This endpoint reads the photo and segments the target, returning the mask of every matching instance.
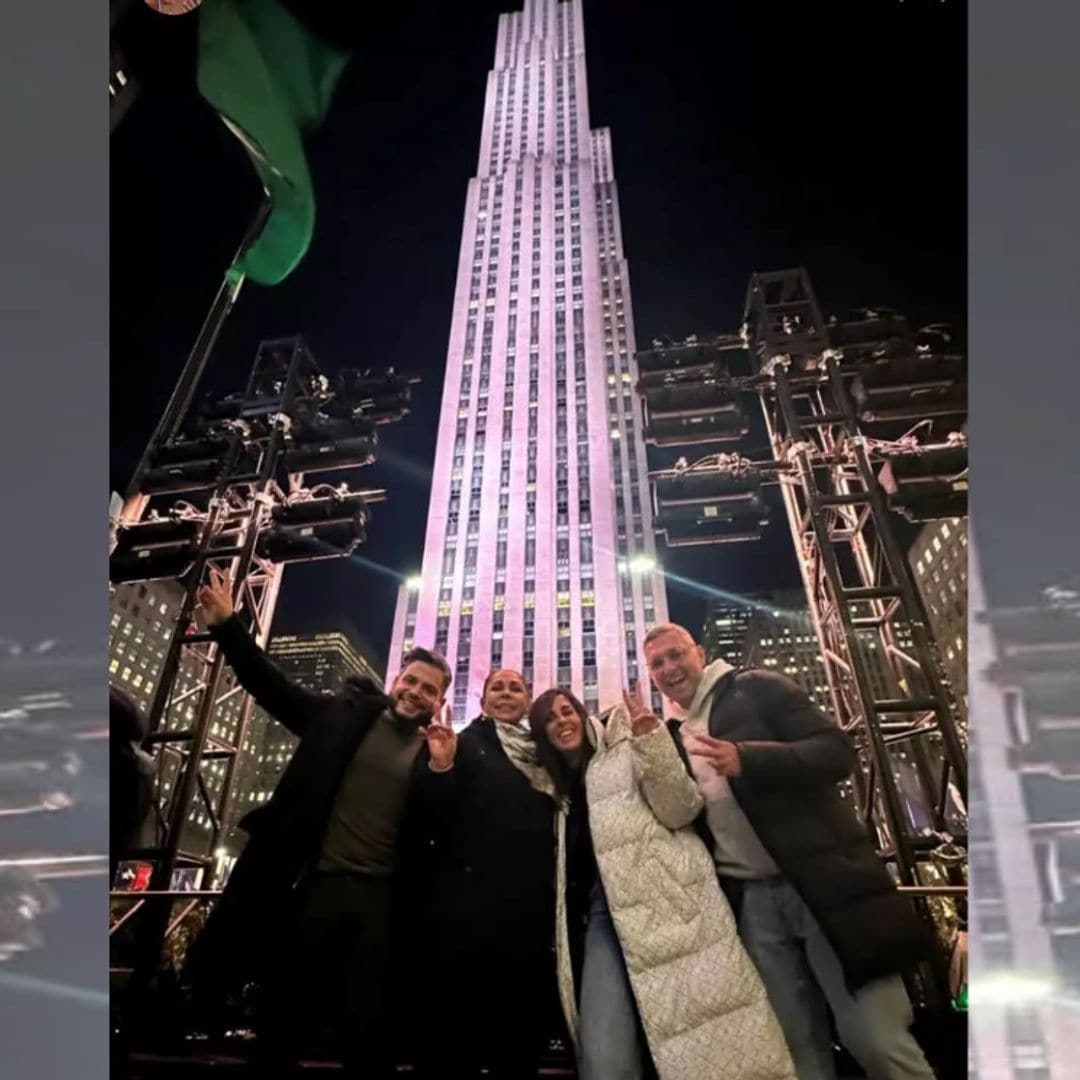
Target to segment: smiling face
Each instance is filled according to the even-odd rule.
[[[528,711],[530,703],[530,695],[524,680],[520,673],[507,669],[494,671],[486,681],[481,707],[484,715],[500,722],[518,724]]]
[[[573,755],[582,749],[584,742],[584,726],[582,718],[570,700],[562,693],[554,698],[551,711],[545,725],[545,733],[553,746],[560,754]]]
[[[683,708],[689,707],[703,675],[705,664],[704,649],[695,643],[687,631],[677,628],[659,634],[644,645],[645,660],[652,682],[660,692]]]
[[[391,688],[390,695],[394,712],[402,718],[422,722],[434,716],[442,705],[446,687],[444,672],[437,666],[415,659],[404,667],[395,680]]]

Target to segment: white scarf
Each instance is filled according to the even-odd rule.
[[[708,724],[712,703],[712,695],[720,680],[734,668],[723,659],[717,659],[705,667],[701,680],[689,705],[685,710],[686,718],[679,731],[688,752],[699,735],[708,735]],[[700,757],[690,754],[690,760],[695,778],[707,802],[714,802],[731,797],[727,778],[719,774]]]
[[[499,742],[511,763],[526,777],[533,788],[557,801],[554,783],[546,770],[540,762],[532,734],[519,723],[511,724],[485,717],[493,723]]]

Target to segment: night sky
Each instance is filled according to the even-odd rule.
[[[737,329],[750,273],[806,265],[825,311],[879,304],[901,310],[918,326],[941,320],[963,326],[966,302],[966,66],[964,5],[892,0],[722,5],[722,22],[701,4],[640,4],[586,0],[586,47],[592,124],[611,127],[637,338]],[[310,147],[319,216],[313,248],[294,275],[274,290],[247,286],[223,334],[212,366],[213,386],[238,389],[261,339],[304,333],[323,367],[388,365],[423,376],[410,417],[382,431],[381,460],[352,481],[386,488],[391,501],[374,507],[369,539],[355,559],[288,568],[276,625],[279,629],[343,610],[385,654],[399,577],[419,567],[466,184],[476,168],[486,75],[493,57],[497,14],[513,4],[427,0],[370,17],[325,126]],[[163,18],[136,4],[119,40],[144,91],[111,140],[111,487],[124,489],[260,195],[247,157],[194,90],[194,18]],[[798,584],[787,525],[777,513],[765,541],[660,553],[668,570],[722,590],[744,593]],[[704,596],[670,589],[672,617],[700,625]]]

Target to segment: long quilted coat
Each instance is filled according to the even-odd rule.
[[[594,720],[590,722],[596,751],[585,774],[589,820],[598,867],[650,1049],[661,1080],[776,1080],[796,1077],[785,1041],[756,970],[741,944],[732,912],[718,885],[712,857],[691,825],[704,805],[696,784],[687,772],[669,731],[662,726],[645,736],[633,737],[626,710],[621,706],[609,712],[606,727]],[[577,1032],[577,1022],[565,903],[566,861],[564,816],[559,816],[557,946],[561,998],[571,1032]]]

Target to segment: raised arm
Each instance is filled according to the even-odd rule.
[[[231,596],[231,582],[215,568],[211,568],[211,583],[199,590],[199,605],[210,631],[243,688],[275,719],[296,735],[302,736],[312,720],[320,714],[331,699],[298,686],[286,677],[255,643],[234,612]]]
[[[854,749],[849,737],[812,703],[809,697],[792,681],[770,672],[755,672],[745,677],[768,727],[775,736],[774,740],[741,742],[737,744],[743,777],[750,785],[819,785],[842,781],[850,775],[855,763]]]
[[[691,824],[705,805],[697,784],[684,765],[671,733],[651,711],[645,703],[639,686],[632,692],[624,693],[624,701],[629,714],[632,734],[631,744],[635,777],[645,799],[657,820],[667,828],[675,830]]]
[[[635,774],[643,795],[657,820],[667,828],[675,830],[692,824],[705,804],[697,784],[684,765],[670,732],[664,725],[659,724],[646,734],[632,737],[632,746]]]

